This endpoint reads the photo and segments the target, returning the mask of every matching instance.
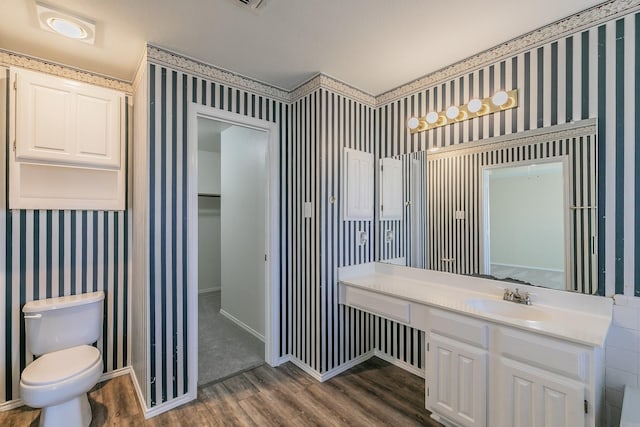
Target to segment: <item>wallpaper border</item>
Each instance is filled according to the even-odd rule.
[[[147,61],[167,66],[174,69],[190,73],[190,74],[210,79],[244,90],[271,98],[280,101],[289,102],[289,92],[271,85],[254,80],[231,71],[226,70],[185,56],[180,54],[148,43],[146,47],[147,55]]]
[[[7,50],[0,48],[0,64],[2,65],[19,67],[52,75],[59,77],[72,79],[86,83],[121,91],[127,94],[132,94],[133,90],[131,83],[102,75],[78,69],[68,66]]]

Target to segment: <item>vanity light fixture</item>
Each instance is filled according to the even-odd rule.
[[[468,104],[457,106],[453,105],[449,107],[444,111],[438,112],[432,111],[428,113],[423,117],[412,117],[407,123],[410,133],[412,134],[459,122],[493,113],[510,109],[518,106],[518,90],[515,89],[507,91],[500,91],[489,97],[481,99],[476,98],[469,101]]]
[[[69,38],[91,44],[95,44],[95,23],[89,20],[53,8],[47,5],[40,3],[36,3],[36,12],[40,26],[43,30],[56,33]]]

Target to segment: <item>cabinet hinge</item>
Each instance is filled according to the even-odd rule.
[[[13,143],[13,150],[15,153],[16,149],[16,140],[14,140]]]
[[[264,255],[264,260],[267,261],[267,254]]]
[[[584,413],[587,414],[588,414],[588,404],[587,400],[584,400]]]
[[[426,351],[429,352],[430,348],[429,343],[428,341],[426,344]]]
[[[429,397],[429,389],[427,386],[427,397]]]
[[[383,211],[383,205],[381,205],[380,208],[381,211]]]
[[[381,165],[380,168],[381,172],[383,172],[383,165]]]
[[[13,89],[16,90],[17,90],[17,80],[18,79],[14,80],[13,85]]]

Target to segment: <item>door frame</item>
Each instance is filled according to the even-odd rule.
[[[279,247],[279,203],[280,199],[279,178],[279,130],[277,124],[208,106],[190,103],[188,109],[187,167],[189,171],[187,181],[188,205],[188,221],[187,230],[188,236],[198,236],[198,190],[197,186],[198,170],[198,118],[213,120],[265,132],[267,137],[266,164],[266,173],[268,180],[266,199],[266,207],[265,248],[266,252],[265,273],[265,362],[272,366],[280,364],[279,350],[280,346],[279,322],[280,302],[279,273],[280,258]],[[198,238],[191,238],[188,242],[187,278],[190,285],[187,289],[187,307],[195,307],[188,310],[187,338],[188,344],[188,364],[189,394],[196,395],[198,376]]]

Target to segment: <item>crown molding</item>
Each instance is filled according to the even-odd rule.
[[[376,100],[374,96],[358,89],[341,81],[325,74],[319,73],[290,92],[290,102],[295,102],[313,92],[319,89],[325,89],[372,107],[376,107]]]
[[[251,79],[230,71],[211,65],[196,60],[174,52],[149,44],[148,43],[147,48],[147,61],[166,66],[216,81],[240,89],[245,90],[274,99],[285,102],[289,102],[289,92],[279,88]]]
[[[553,41],[604,21],[609,20],[619,15],[630,13],[640,7],[640,0],[611,0],[576,14],[518,37],[502,44],[455,63],[449,66],[408,83],[376,96],[376,106],[379,107],[389,103],[455,78],[470,71],[481,68],[535,47]]]
[[[116,90],[130,94],[132,93],[132,85],[128,82],[112,78],[48,61],[6,50],[0,48],[0,65],[14,66],[74,80],[90,84],[104,87]]]

